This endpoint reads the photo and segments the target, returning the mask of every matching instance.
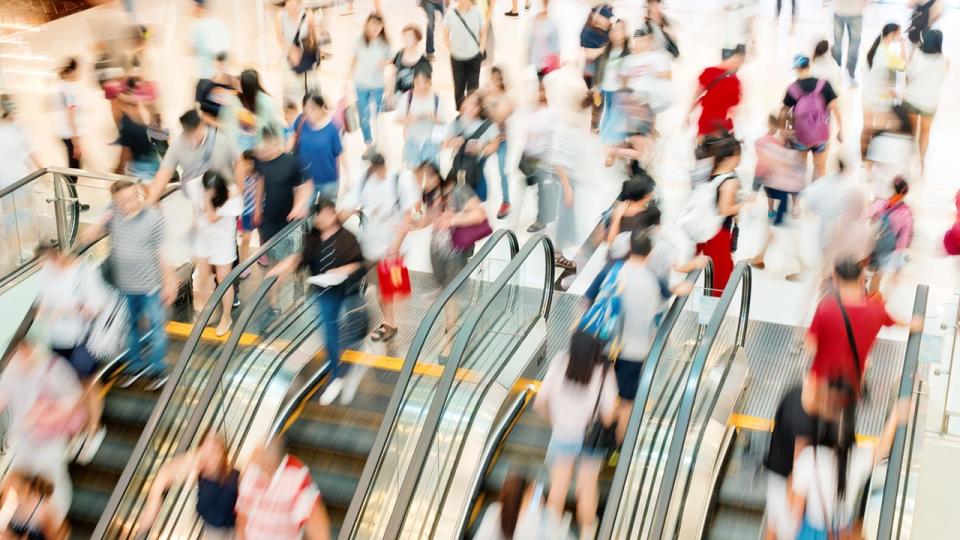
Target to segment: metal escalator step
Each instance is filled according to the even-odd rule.
[[[136,426],[142,426],[146,424],[156,404],[159,393],[147,393],[134,388],[126,389],[120,389],[115,387],[110,390],[105,399],[103,417],[105,422]]]
[[[745,510],[763,512],[765,505],[766,483],[766,470],[763,463],[769,443],[769,434],[765,432],[754,432],[742,429],[737,437],[717,495],[717,504],[724,506],[730,506]]]
[[[95,526],[103,513],[113,489],[113,483],[107,482],[97,485],[86,483],[74,485],[73,496],[68,516],[70,524],[83,524]]]
[[[727,507],[719,507],[710,527],[705,536],[706,540],[757,540],[761,539],[763,514],[746,510]]]
[[[362,470],[355,475],[347,474],[339,474],[333,473],[328,470],[324,470],[314,469],[311,465],[311,473],[316,484],[321,493],[325,506],[330,509],[346,510],[356,492]]]
[[[108,424],[106,436],[90,465],[81,466],[74,464],[70,467],[72,471],[79,469],[90,469],[120,475],[131,455],[140,435],[140,431],[133,429]]]

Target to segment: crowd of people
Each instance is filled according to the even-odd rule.
[[[526,230],[551,236],[556,266],[569,276],[582,271],[582,190],[590,190],[580,142],[594,133],[604,151],[594,158],[623,181],[619,195],[600,220],[606,260],[584,296],[584,314],[564,352],[550,362],[534,405],[553,429],[546,460],[550,481],[510,475],[496,505],[487,510],[477,538],[525,538],[548,522],[551,538],[563,537],[559,523],[574,484],[577,528],[585,539],[597,525],[599,474],[624,437],[651,342],[670,297],[691,293],[692,284],[671,277],[711,264],[714,287],[706,295],[720,296],[733,270],[742,218],[755,207],[767,210],[768,227],[751,265],[764,270],[766,250],[803,216],[816,217],[821,260],[803,262],[789,280],[815,272],[821,297],[805,345],[814,358],[808,377],[782,399],[768,458],[768,539],[829,538],[853,525],[852,498],[888,445],[889,428],[871,455],[855,445],[852,429],[872,344],[880,327],[901,324],[919,332],[922,320],[898,322],[887,313],[880,290],[906,266],[914,228],[907,195],[923,166],[948,64],[937,20],[941,1],[917,2],[903,40],[900,26],[889,22],[864,52],[860,48],[864,2],[836,1],[832,43],[824,39],[793,57],[795,75],[755,146],[756,170],[745,172],[737,111],[745,96],[739,70],[754,52],[755,1],[726,1],[727,29],[715,63],[699,70],[692,102],[675,92],[674,67],[682,49],[660,0],[648,0],[634,26],[607,1],[592,1],[581,29],[577,58],[564,54],[552,2],[541,0],[529,19],[524,76],[537,83],[530,97],[495,59],[493,3],[485,0],[419,0],[426,22],[394,28],[377,1],[352,44],[340,102],[331,99],[324,61],[331,53],[331,21],[340,8],[301,0],[274,0],[275,34],[283,78],[281,91],[267,92],[256,68],[236,69],[230,32],[204,1],[194,0],[191,42],[198,69],[192,104],[174,123],[165,117],[151,30],[142,24],[134,2],[125,2],[131,24],[123,39],[98,43],[92,66],[78,57],[63,59],[56,92],[57,128],[69,167],[82,168],[86,154],[79,87],[91,68],[113,115],[120,151],[115,170],[138,180],[113,182],[109,210],[82,231],[81,244],[110,235],[110,255],[100,268],[46,245],[34,326],[18,336],[0,380],[0,404],[13,418],[6,438],[15,455],[2,493],[18,493],[9,530],[17,537],[63,538],[71,495],[68,462],[90,463],[104,437],[98,364],[125,350],[124,374],[115,384],[157,391],[167,382],[167,311],[182,286],[162,247],[168,235],[159,200],[175,185],[190,204],[194,302],[199,310],[255,246],[270,246],[259,262],[269,277],[305,273],[331,369],[321,405],[353,399],[340,353],[348,346],[338,324],[347,306],[362,303],[363,283],[378,285],[381,322],[367,337],[385,343],[400,335],[394,296],[379,281],[403,264],[408,235],[430,228],[429,258],[437,285],[450,284],[497,221],[507,219],[523,195],[514,179],[537,192],[537,214]],[[167,488],[197,477],[197,509],[209,538],[328,538],[330,521],[306,466],[274,441],[254,454],[242,474],[232,469],[223,436],[210,432],[195,450],[170,462],[154,480],[139,528],[150,529]],[[656,175],[663,113],[679,108],[695,133],[689,194],[677,215],[665,221]],[[0,105],[0,152],[21,176],[40,163],[16,124],[14,96],[3,94]],[[863,97],[862,168],[837,150],[851,134],[843,97],[860,86]],[[215,336],[230,333],[239,289],[227,288],[220,297]],[[381,132],[384,117],[399,124],[403,138],[400,161],[393,164]],[[453,95],[435,89],[434,74],[441,70],[438,38],[449,58]],[[363,138],[362,171],[351,175],[346,152],[354,130]],[[270,292],[267,325],[282,313],[275,291]],[[303,220],[303,239],[295,242],[289,225]],[[860,172],[873,185],[873,201],[860,186]],[[525,113],[523,138],[515,127],[517,110]],[[899,406],[889,425],[906,420]],[[356,215],[361,229],[344,227]],[[505,16],[519,16],[515,0]]]

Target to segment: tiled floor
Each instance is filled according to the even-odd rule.
[[[0,34],[6,33],[27,27],[33,27],[81,11],[90,7],[89,3],[82,0],[0,0]]]

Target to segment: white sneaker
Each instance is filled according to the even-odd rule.
[[[69,442],[65,451],[65,456],[68,462],[72,462],[77,460],[79,455],[82,450],[87,437],[87,431],[82,431],[75,435]]]
[[[319,400],[320,406],[329,406],[335,401],[340,394],[344,386],[344,382],[342,378],[337,378],[329,383]]]
[[[76,458],[76,463],[83,465],[87,465],[91,463],[99,450],[105,438],[106,432],[105,427],[101,427],[94,435],[86,437],[82,446]]]
[[[340,398],[341,405],[350,405],[355,397],[360,383],[366,370],[366,366],[353,366],[345,378],[344,386]]]

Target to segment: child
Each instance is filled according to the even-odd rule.
[[[289,141],[293,135],[295,122],[300,113],[298,106],[294,101],[287,100],[284,105],[284,114],[286,126],[283,133],[285,142]]]
[[[255,156],[253,150],[245,150],[242,155],[239,166],[243,193],[243,209],[239,223],[239,228],[241,236],[239,250],[239,257],[241,261],[245,261],[249,253],[251,232],[257,229],[255,221],[255,208],[257,177],[255,170]],[[247,278],[250,274],[249,268],[241,274],[240,278]]]
[[[785,139],[781,132],[778,118],[771,114],[768,118],[768,132],[755,143],[757,158],[755,177],[753,187],[756,192],[762,184],[768,199],[768,217],[773,220],[773,225],[781,225],[788,206],[788,194],[794,205],[794,218],[797,214],[797,194],[804,188],[803,170],[798,168],[796,152],[787,148]],[[774,208],[774,201],[779,201],[778,207]]]

